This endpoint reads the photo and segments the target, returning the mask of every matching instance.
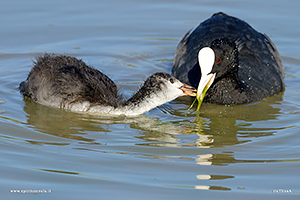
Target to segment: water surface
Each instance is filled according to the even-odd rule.
[[[194,199],[298,199],[300,191],[299,177],[300,157],[299,137],[300,127],[300,62],[299,49],[300,41],[299,10],[300,5],[298,1],[193,1],[139,1],[135,0],[91,1],[25,1],[13,0],[3,2],[0,8],[0,22],[1,26],[0,75],[0,192],[2,199]],[[184,113],[192,101],[188,98],[180,98],[135,118],[94,116],[74,113],[44,106],[23,99],[18,90],[18,84],[26,78],[36,56],[46,52],[70,54],[101,70],[116,82],[125,97],[129,98],[148,76],[157,71],[170,72],[176,47],[183,35],[202,21],[219,11],[238,17],[246,21],[260,32],[267,33],[276,45],[282,57],[285,68],[285,91],[273,97],[245,105],[226,106],[210,104],[203,104],[199,117],[193,112]]]

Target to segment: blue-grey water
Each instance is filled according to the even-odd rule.
[[[1,199],[194,199],[300,199],[300,193],[300,56],[299,52],[300,40],[300,1],[258,0],[247,1],[195,0],[176,1],[160,0],[115,0],[105,1],[87,0],[43,1],[3,0],[0,4],[0,148],[0,193]],[[246,21],[257,30],[269,35],[281,54],[285,69],[285,91],[275,96],[251,104],[230,106],[203,104],[199,117],[192,111],[185,113],[192,100],[188,98],[181,98],[166,104],[135,118],[93,116],[73,113],[36,104],[29,100],[24,100],[18,90],[18,84],[26,78],[36,56],[46,52],[70,54],[99,69],[116,82],[125,97],[130,97],[144,80],[153,73],[159,71],[170,72],[176,47],[183,35],[219,10]]]

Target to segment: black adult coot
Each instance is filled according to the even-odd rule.
[[[114,82],[104,74],[92,67],[86,65],[83,61],[76,58],[64,55],[59,55],[47,54],[37,58],[37,62],[34,62],[34,66],[30,72],[26,81],[20,83],[20,90],[23,95],[32,99],[32,100],[44,105],[66,109],[77,112],[84,112],[104,114],[125,115],[138,115],[150,110],[157,106],[161,105],[174,99],[180,96],[187,95],[196,96],[195,89],[181,82],[172,76],[166,73],[155,73],[146,80],[144,84],[137,93],[127,101],[119,94],[118,89]]]
[[[196,28],[192,31],[189,31],[180,42],[177,48],[172,69],[172,75],[184,83],[198,88],[198,94],[200,95],[203,89],[209,87],[204,98],[204,102],[223,104],[240,104],[247,103],[259,100],[263,98],[277,94],[283,90],[284,86],[284,68],[279,54],[275,46],[268,36],[260,33],[255,30],[247,23],[237,18],[219,12],[203,22]],[[204,51],[200,52],[201,48]]]

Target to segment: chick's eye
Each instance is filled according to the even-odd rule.
[[[216,60],[216,63],[219,63],[223,60],[220,58]]]
[[[170,81],[173,85],[174,81],[171,77]]]

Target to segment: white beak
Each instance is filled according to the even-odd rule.
[[[201,72],[201,78],[198,87],[197,91],[197,95],[196,97],[198,101],[198,105],[197,110],[199,110],[202,102],[207,91],[213,82],[215,78],[215,73],[212,74],[211,72],[215,61],[215,55],[214,51],[210,48],[208,47],[204,47],[199,51],[198,58],[200,68]]]

